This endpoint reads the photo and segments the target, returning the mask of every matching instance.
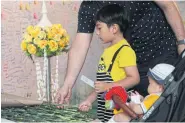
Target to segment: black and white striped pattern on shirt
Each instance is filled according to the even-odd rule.
[[[99,93],[97,99],[98,105],[97,112],[97,116],[100,121],[101,119],[101,122],[105,122],[109,121],[110,117],[111,119],[112,117],[114,114],[113,115],[113,110],[106,110],[105,107],[105,102],[104,97],[102,97],[103,92],[101,93]],[[111,76],[106,72],[102,72],[104,73],[97,73],[97,81],[113,82],[113,80]]]

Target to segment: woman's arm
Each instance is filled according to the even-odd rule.
[[[159,1],[157,0],[155,1],[156,3],[163,11],[167,20],[176,36],[176,37],[178,41],[181,40],[185,39],[185,31],[182,19],[178,10],[176,3],[173,1]],[[185,48],[185,44],[183,45],[178,45],[178,53],[180,54]]]
[[[90,44],[90,43],[92,39],[92,33],[77,33],[75,40],[74,40],[70,49],[68,57],[68,61],[67,70],[64,82],[64,84],[58,91],[56,97],[56,102],[60,103],[58,104],[63,104],[65,100],[65,102],[69,102],[69,100],[71,96],[72,88],[82,67],[86,57]]]
[[[64,85],[66,84],[70,86],[72,89],[73,84],[74,84],[79,73],[83,65],[89,48],[91,40],[92,40],[92,35],[94,34],[90,33],[77,33],[77,35],[74,41],[73,42],[69,52],[68,61],[68,63],[66,75],[64,83]]]

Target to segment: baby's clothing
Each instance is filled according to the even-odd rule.
[[[160,97],[161,93],[152,93],[154,94],[150,94],[144,98],[143,102],[141,102],[141,107],[144,113],[146,113],[151,106],[156,102],[159,97]]]

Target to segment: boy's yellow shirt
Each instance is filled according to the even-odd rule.
[[[116,44],[105,49],[101,57],[102,58],[104,59],[102,63],[101,59],[100,58],[99,64],[103,64],[105,65],[105,69],[97,72],[105,72],[107,71],[109,67],[114,54],[115,54],[116,51],[123,45],[128,45],[130,46],[125,46],[121,49],[116,58],[113,65],[111,73],[112,78],[114,81],[118,81],[124,79],[126,76],[126,74],[124,70],[124,67],[135,66],[136,66],[136,56],[134,50],[133,50],[125,39],[124,39],[120,41]]]

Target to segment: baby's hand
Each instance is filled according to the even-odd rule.
[[[141,101],[142,98],[140,94],[136,91],[135,92],[131,92],[130,96],[131,94],[130,98],[132,103],[133,102],[137,104],[141,103],[142,99]]]
[[[134,96],[141,95],[136,91],[132,92],[131,91],[131,96]]]
[[[138,94],[141,102],[142,102],[144,98],[142,95],[141,95],[136,91],[134,91],[134,94],[132,91],[131,96],[138,96]]]
[[[92,107],[92,104],[87,100],[83,101],[83,102],[79,104],[78,109],[81,111],[85,112],[89,111]]]

